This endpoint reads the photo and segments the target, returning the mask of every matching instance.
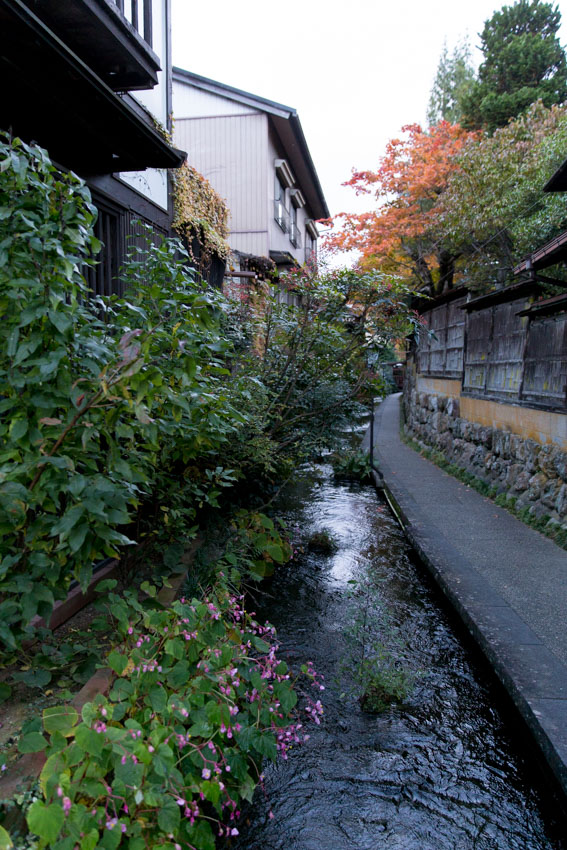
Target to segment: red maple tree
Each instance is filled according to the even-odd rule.
[[[353,171],[351,179],[344,184],[352,186],[358,194],[373,194],[380,205],[375,210],[359,214],[341,213],[328,222],[332,228],[326,239],[326,245],[332,252],[356,249],[361,254],[360,265],[363,269],[378,268],[410,278],[417,288],[436,293],[452,286],[453,282],[455,257],[439,235],[439,213],[437,202],[456,166],[455,158],[472,134],[457,125],[444,121],[426,131],[418,123],[402,127],[403,137],[390,140],[376,171]]]

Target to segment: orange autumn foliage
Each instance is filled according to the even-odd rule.
[[[326,239],[326,246],[333,252],[357,249],[361,254],[360,265],[364,268],[382,268],[412,278],[416,286],[433,286],[443,269],[443,248],[435,242],[439,213],[437,201],[456,165],[454,160],[472,134],[456,124],[442,122],[426,131],[417,124],[408,125],[402,128],[405,137],[390,140],[376,171],[353,171],[351,179],[344,184],[352,186],[358,194],[372,194],[379,203],[378,209],[368,212],[355,214],[341,213],[332,220],[332,229]]]

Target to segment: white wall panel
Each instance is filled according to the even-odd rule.
[[[174,80],[173,85],[173,112],[177,119],[181,119],[189,117],[207,117],[229,115],[247,114],[258,111],[251,107],[223,97]]]
[[[232,233],[252,236],[268,230],[266,198],[268,194],[267,177],[267,117],[260,113],[247,115],[175,120],[175,144],[188,152],[188,162],[207,178],[214,188],[226,201],[230,210],[230,227]]]

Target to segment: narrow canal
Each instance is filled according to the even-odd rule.
[[[277,627],[282,656],[295,668],[309,660],[325,678],[324,717],[320,726],[309,724],[310,741],[290,752],[288,761],[266,767],[264,792],[259,791],[240,825],[241,835],[232,846],[241,850],[468,850],[557,850],[567,848],[564,829],[544,790],[531,782],[533,767],[517,735],[510,733],[511,719],[498,709],[499,697],[483,664],[462,643],[436,591],[415,561],[402,531],[372,487],[333,483],[331,468],[319,466],[287,492],[277,508],[307,551],[277,576],[255,606],[259,617],[269,619]],[[379,667],[390,669],[390,684],[403,685],[410,692],[406,699],[392,702],[381,714],[366,713],[359,704],[360,689]],[[336,541],[336,552],[325,554],[309,549],[306,542],[314,533],[327,529]],[[381,653],[380,666],[370,659]],[[361,658],[368,659],[361,674]]]

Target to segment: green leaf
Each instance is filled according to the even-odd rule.
[[[165,711],[167,704],[167,693],[166,689],[158,687],[152,688],[149,693],[149,700],[153,711],[160,713]]]
[[[98,843],[99,837],[99,833],[97,829],[92,829],[82,838],[80,846],[80,850],[95,850]]]
[[[86,522],[74,528],[73,528],[69,535],[68,541],[71,552],[75,553],[79,550],[83,543],[89,530],[89,526]]]
[[[100,836],[98,846],[102,850],[116,850],[120,843],[122,838],[122,833],[118,824],[109,830],[104,828],[102,836]]]
[[[22,737],[19,743],[18,748],[21,753],[33,753],[43,751],[47,746],[47,740],[38,732],[30,732]]]
[[[61,334],[64,334],[72,325],[72,319],[63,312],[57,312],[53,310],[48,310],[48,318]]]
[[[67,737],[72,734],[72,730],[79,718],[78,712],[72,706],[66,705],[58,706],[46,708],[43,712],[43,723],[45,731],[51,734],[58,732]]]
[[[26,819],[30,831],[46,841],[52,843],[57,839],[64,822],[64,813],[62,807],[56,804],[47,805],[40,800],[36,800],[31,806],[28,811]]]
[[[115,777],[126,785],[132,788],[141,786],[144,775],[144,765],[140,763],[134,763],[131,758],[127,754],[125,764],[122,763],[122,757],[116,757],[115,766]]]
[[[9,433],[11,440],[17,441],[23,437],[26,433],[28,429],[28,421],[25,419],[16,419],[10,427]]]
[[[13,843],[8,832],[0,825],[0,850],[9,850],[13,847]]]
[[[254,739],[254,744],[258,752],[263,756],[273,761],[277,758],[277,749],[274,737],[271,733],[266,733]]]
[[[290,713],[297,703],[297,695],[289,683],[282,682],[274,684],[274,691],[285,713]]]
[[[282,563],[284,559],[283,551],[281,547],[275,544],[271,544],[266,546],[265,550],[272,559],[278,563]]]
[[[8,357],[13,358],[17,350],[19,338],[20,333],[19,328],[15,328],[11,333],[8,339],[7,347],[6,352]]]
[[[184,652],[184,648],[180,639],[170,639],[165,642],[164,649],[166,654],[174,657],[180,660],[183,658]]]
[[[117,580],[113,579],[105,579],[97,584],[96,587],[97,592],[108,592],[114,589],[117,584]]]
[[[15,674],[14,677],[22,681],[28,686],[33,687],[44,688],[52,680],[52,675],[49,671],[41,669],[36,670],[31,670],[21,674]]]
[[[189,832],[190,843],[202,850],[215,850],[216,844],[210,824],[200,818]]]
[[[53,525],[51,532],[52,537],[58,534],[65,536],[71,531],[84,514],[85,509],[83,505],[75,505],[67,511],[59,521]],[[52,461],[56,459],[51,458]]]
[[[168,674],[167,679],[169,685],[175,690],[176,690],[188,680],[189,676],[189,663],[185,660],[181,660],[175,664]]]
[[[274,525],[272,520],[265,515],[260,513],[259,518],[261,523],[264,528],[268,530],[272,530],[274,529]]]
[[[256,787],[256,783],[248,773],[243,781],[239,787],[239,791],[242,797],[246,800],[251,803],[253,798],[254,792]]]
[[[10,686],[4,682],[0,682],[0,704],[7,700],[11,696],[12,690]],[[1,846],[0,849],[1,850]]]
[[[204,795],[206,799],[214,805],[215,805],[219,802],[221,792],[218,783],[205,780],[206,781],[201,782],[200,789]]]
[[[107,658],[107,663],[115,673],[120,677],[128,665],[128,658],[127,656],[116,651],[112,651]]]
[[[104,739],[102,735],[89,728],[86,725],[82,724],[75,730],[75,741],[81,749],[90,754],[97,756],[101,754],[104,746]]]
[[[176,833],[180,823],[180,807],[173,801],[166,803],[160,810],[158,814],[158,825],[165,833]]]
[[[260,652],[266,653],[269,652],[270,648],[269,644],[260,638],[256,636],[251,636],[251,641],[254,647]]]
[[[62,753],[58,752],[49,756],[41,771],[40,778],[40,786],[45,796],[47,796],[46,790],[48,782],[53,776],[57,776],[65,769],[66,761]]]

